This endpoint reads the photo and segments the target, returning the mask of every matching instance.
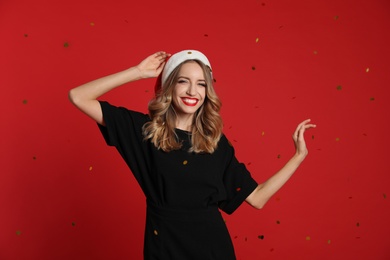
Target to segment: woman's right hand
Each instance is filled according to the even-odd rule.
[[[149,56],[145,59],[139,64],[136,67],[140,74],[141,79],[142,78],[150,78],[157,77],[161,73],[165,63],[167,57],[171,56],[172,55],[163,51],[160,51]]]

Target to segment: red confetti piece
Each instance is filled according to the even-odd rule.
[[[339,16],[337,14],[335,17],[334,15],[334,20],[338,20],[339,18]]]
[[[28,34],[24,34],[24,37],[28,37]]]
[[[36,160],[38,158],[35,156],[33,156],[33,160]]]
[[[370,68],[366,68],[365,72],[366,71],[367,74],[370,70]]]
[[[264,239],[264,235],[259,235],[258,238],[262,240]]]
[[[280,153],[279,155],[278,153],[277,158],[280,159],[281,157]]]
[[[383,194],[384,199],[388,198],[387,197],[387,195],[385,194]]]
[[[90,23],[91,26],[95,26],[95,23],[93,22]]]
[[[92,171],[93,167],[91,165],[89,168],[89,171]]]
[[[252,66],[252,70],[256,70],[255,66]]]
[[[65,42],[64,45],[65,48],[68,48],[69,47],[69,43],[67,42]]]
[[[237,188],[236,191],[240,191],[241,189],[242,188]]]
[[[310,236],[306,236],[306,240],[309,241],[311,240],[311,237]]]
[[[278,224],[282,223],[278,220],[275,222]]]
[[[74,222],[71,223],[72,226],[76,226],[76,223]]]
[[[358,221],[356,224],[357,227],[360,227],[360,223]]]

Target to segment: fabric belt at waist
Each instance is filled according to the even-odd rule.
[[[214,217],[221,217],[221,213],[216,205],[213,205],[206,208],[192,209],[182,209],[166,207],[166,206],[157,205],[153,202],[147,201],[147,213],[155,216],[161,218],[174,220],[187,221],[208,221]]]

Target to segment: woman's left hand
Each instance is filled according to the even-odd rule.
[[[314,128],[316,127],[316,125],[309,122],[312,120],[308,119],[298,125],[292,137],[293,137],[294,142],[296,150],[296,155],[304,157],[308,154],[308,149],[307,151],[306,143],[304,138],[304,134],[307,129]]]

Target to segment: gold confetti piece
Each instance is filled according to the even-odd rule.
[[[339,18],[339,16],[337,14],[335,17],[334,15],[334,20],[338,20]]]
[[[17,230],[16,233],[17,236],[20,236],[21,235],[21,231],[19,230]]]
[[[76,226],[76,223],[74,222],[71,223],[72,226]]]
[[[90,25],[93,26],[96,24],[93,22],[91,22]]]
[[[339,140],[340,142],[340,138],[337,137],[335,140],[338,142]]]
[[[68,48],[69,47],[69,43],[67,42],[65,42],[64,45],[65,48]]]
[[[258,238],[262,240],[264,239],[264,235],[259,235]]]
[[[262,131],[261,135],[264,136],[265,135],[265,131]]]
[[[342,86],[340,85],[338,85],[336,89],[338,90],[342,90]]]
[[[369,68],[366,68],[366,69],[367,74],[370,70]]]
[[[89,171],[92,171],[93,167],[91,165],[89,168]]]
[[[330,244],[331,244],[331,240],[328,240],[327,243]]]
[[[316,55],[318,54],[318,51],[317,52],[316,50],[312,52]]]
[[[256,38],[256,43],[260,42],[259,41],[259,38]]]
[[[371,96],[370,101],[374,101],[375,99],[376,98],[372,97]]]
[[[21,101],[24,103],[22,104],[27,104],[29,102],[26,100]]]
[[[156,230],[153,231],[154,235],[158,236],[156,235],[158,235],[158,231]]]
[[[188,163],[187,159],[186,161],[185,159],[183,162],[183,165],[187,165]]]
[[[311,240],[311,237],[310,236],[306,236],[306,240],[309,241]]]

